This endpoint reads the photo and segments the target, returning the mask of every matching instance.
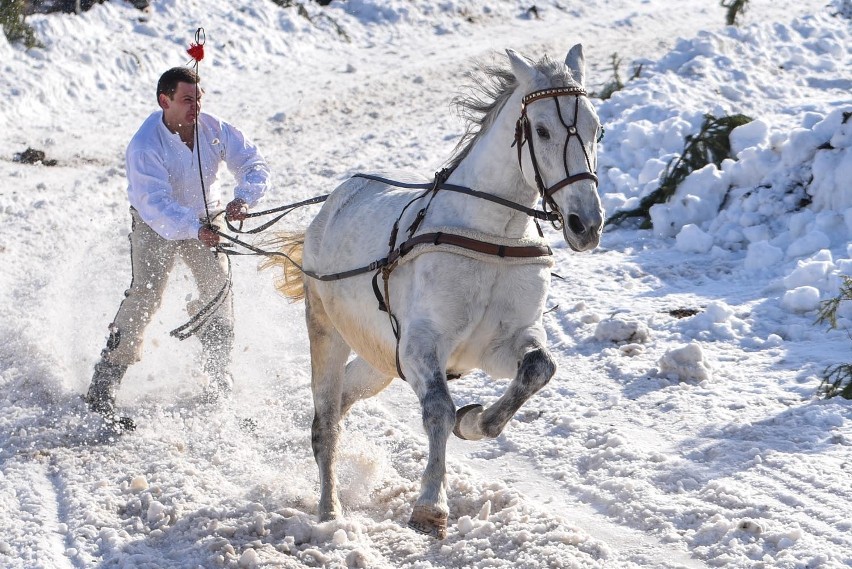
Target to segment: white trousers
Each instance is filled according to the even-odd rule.
[[[200,296],[186,306],[191,317],[220,293],[227,283],[227,260],[224,254],[217,255],[198,240],[167,240],[160,236],[140,218],[137,211],[131,207],[132,229],[129,237],[131,245],[132,280],[110,328],[111,332],[107,347],[103,353],[103,359],[116,364],[130,365],[139,361],[141,357],[144,332],[161,303],[170,272],[177,258],[181,259],[191,271]],[[218,334],[233,335],[233,307],[231,295],[228,291],[227,296],[207,322],[216,325]]]

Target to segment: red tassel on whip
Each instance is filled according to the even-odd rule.
[[[189,48],[186,50],[195,62],[196,66],[204,57],[204,45],[206,38],[203,28],[198,28],[195,35],[195,43],[191,43]]]
[[[204,56],[204,49],[203,44],[199,44],[193,43],[186,51],[196,62],[200,62]]]

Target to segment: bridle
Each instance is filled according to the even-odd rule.
[[[558,221],[552,221],[555,228],[560,229],[563,222],[561,212],[553,198],[556,192],[571,184],[584,179],[592,180],[597,187],[598,179],[593,172],[593,168],[582,138],[577,129],[577,123],[579,107],[579,98],[587,95],[586,91],[579,87],[559,87],[535,91],[524,96],[521,105],[521,114],[516,123],[514,143],[517,147],[519,167],[523,170],[522,150],[525,143],[529,143],[529,152],[534,171],[536,185],[545,209],[549,208],[559,216]],[[566,177],[552,185],[548,187],[543,180],[535,153],[532,131],[532,126],[527,114],[527,106],[531,103],[552,97],[555,103],[559,119],[568,132],[563,148],[563,160]],[[571,175],[568,164],[568,146],[570,141],[574,136],[579,142],[587,165],[588,171]],[[567,124],[562,114],[558,98],[562,96],[574,96],[574,118],[571,124]]]

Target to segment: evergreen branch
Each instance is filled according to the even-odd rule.
[[[839,364],[827,367],[823,374],[823,379],[817,391],[827,398],[831,398],[837,396],[847,399],[852,399],[852,364]]]
[[[606,225],[616,224],[628,218],[635,217],[644,218],[643,227],[650,227],[650,207],[656,204],[667,202],[690,173],[712,163],[719,167],[724,159],[731,157],[730,134],[733,129],[753,121],[749,116],[738,114],[717,118],[710,114],[705,114],[703,123],[699,133],[694,136],[690,135],[686,137],[686,144],[683,152],[676,160],[672,158],[662,176],[659,188],[641,199],[638,208],[617,212],[606,221]]]
[[[828,398],[839,396],[848,399],[852,399],[852,364],[829,365],[823,372],[823,378],[817,392]],[[817,323],[828,324],[832,330],[837,328],[837,311],[842,301],[852,300],[852,277],[843,275],[843,282],[840,287],[839,294],[835,297],[822,302],[818,314]]]
[[[620,74],[620,68],[622,61],[617,52],[610,55],[613,79],[603,85],[600,92],[592,93],[592,96],[605,100],[609,99],[614,93],[623,89],[625,84],[622,80]],[[638,78],[641,75],[642,65],[641,64],[633,66],[633,71],[628,81]]]

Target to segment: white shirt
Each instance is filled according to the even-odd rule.
[[[199,228],[206,213],[199,173],[198,156],[200,150],[204,174],[204,187],[211,206],[215,205],[210,190],[216,180],[220,165],[223,161],[236,179],[234,198],[242,198],[251,208],[262,197],[269,185],[269,168],[256,147],[238,129],[206,113],[200,113],[198,126],[199,143],[192,150],[164,125],[162,111],[157,111],[148,117],[131,140],[126,151],[126,164],[129,201],[146,223],[163,238],[170,240],[197,238]]]

